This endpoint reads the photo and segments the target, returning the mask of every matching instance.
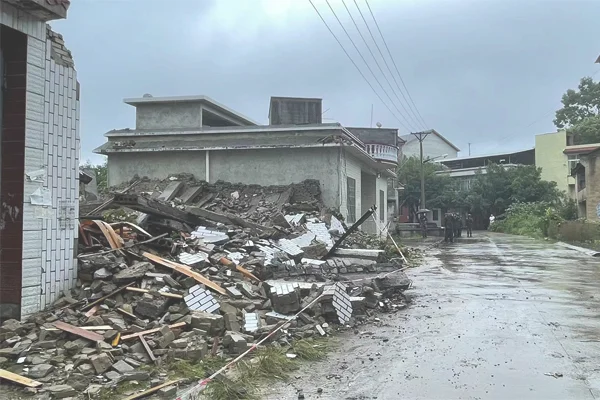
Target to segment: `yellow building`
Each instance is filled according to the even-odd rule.
[[[558,132],[536,135],[535,140],[535,165],[542,168],[541,179],[548,181],[552,181],[556,182],[559,189],[566,192],[571,199],[578,201],[578,193],[576,189],[576,180],[571,174],[573,169],[580,161],[581,157],[599,148],[600,143],[579,145],[569,145],[569,141],[565,130]],[[579,215],[586,216],[583,210]]]

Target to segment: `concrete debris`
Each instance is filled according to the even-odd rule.
[[[401,292],[411,285],[405,274],[397,271],[403,266],[397,256],[383,251],[384,242],[358,231],[350,234],[328,259],[324,256],[348,229],[337,215],[321,207],[319,182],[309,181],[284,187],[263,187],[200,182],[181,176],[161,182],[142,180],[131,192],[111,195],[110,207],[128,207],[141,224],[105,221],[100,225],[82,217],[79,242],[78,281],[74,288],[45,310],[24,321],[6,320],[0,327],[0,365],[14,373],[41,381],[39,392],[57,398],[89,398],[124,382],[152,380],[153,387],[167,382],[167,374],[149,373],[145,368],[149,365],[162,368],[174,360],[200,361],[208,355],[234,356],[244,352],[280,324],[287,323],[286,328],[268,340],[281,345],[303,337],[332,335],[334,324],[355,325],[372,318],[374,310],[394,312],[407,305]],[[178,389],[172,384],[160,389],[159,394],[171,398]],[[363,273],[364,279],[357,284],[344,276],[350,273]],[[312,303],[296,319],[293,314]]]

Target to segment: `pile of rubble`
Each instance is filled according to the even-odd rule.
[[[77,286],[49,308],[23,322],[8,320],[0,328],[0,367],[4,378],[19,383],[34,392],[48,394],[53,398],[92,398],[106,389],[127,381],[151,381],[150,385],[166,396],[172,395],[177,387],[165,384],[167,377],[153,376],[143,364],[159,365],[174,360],[198,361],[208,356],[235,356],[245,352],[266,335],[285,324],[285,328],[268,340],[275,341],[329,335],[336,324],[352,324],[370,314],[370,309],[394,310],[405,306],[401,293],[411,284],[402,271],[402,258],[387,256],[384,250],[373,248],[340,248],[345,243],[376,243],[340,220],[321,206],[318,182],[309,181],[274,191],[225,184],[201,185],[193,190],[181,180],[173,180],[160,192],[132,194],[123,191],[114,193],[92,212],[96,217],[81,217]],[[125,222],[109,223],[97,218],[107,207],[124,207],[135,212],[137,223]],[[371,280],[352,280],[352,273],[377,273]]]

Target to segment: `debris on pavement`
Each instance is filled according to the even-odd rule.
[[[401,293],[410,286],[402,259],[386,250],[381,240],[360,232],[357,225],[346,227],[338,215],[321,207],[319,182],[309,181],[285,187],[266,188],[175,179],[167,181],[164,190],[148,190],[154,183],[140,180],[126,192],[112,194],[109,200],[93,208],[94,220],[81,216],[77,284],[50,307],[24,321],[8,320],[0,326],[0,368],[0,377],[54,398],[87,398],[125,382],[148,382],[151,389],[128,397],[134,399],[155,392],[170,396],[183,381],[169,381],[166,374],[157,377],[140,367],[149,364],[164,365],[174,360],[196,362],[212,355],[234,357],[253,349],[259,341],[273,342],[331,335],[339,324],[353,326],[371,317],[374,309],[393,311],[407,305]],[[101,219],[105,207],[120,207],[133,221],[109,222]],[[373,277],[356,281],[352,274],[366,274]]]

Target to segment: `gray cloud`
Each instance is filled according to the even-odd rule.
[[[67,20],[53,23],[73,52],[82,88],[81,125],[83,159],[92,158],[91,150],[105,141],[103,134],[112,128],[134,127],[134,109],[122,103],[122,98],[151,93],[156,96],[205,94],[263,123],[267,123],[268,103],[270,95],[323,97],[326,116],[347,125],[369,125],[371,103],[375,109],[375,120],[405,131],[372,92],[348,60],[306,0],[184,0],[172,1],[148,0],[80,0],[72,3]],[[561,94],[568,88],[576,86],[580,77],[591,74],[600,68],[592,63],[598,54],[600,2],[588,0],[556,1],[456,0],[418,1],[370,0],[371,5],[410,92],[427,123],[466,151],[470,141],[473,154],[533,147],[533,135],[553,130],[551,111],[559,107]],[[369,62],[369,57],[340,0],[329,0]],[[348,49],[353,49],[323,0],[313,0]],[[345,0],[361,25],[353,0]],[[380,80],[395,100],[385,81]],[[353,50],[357,63],[362,63]]]

